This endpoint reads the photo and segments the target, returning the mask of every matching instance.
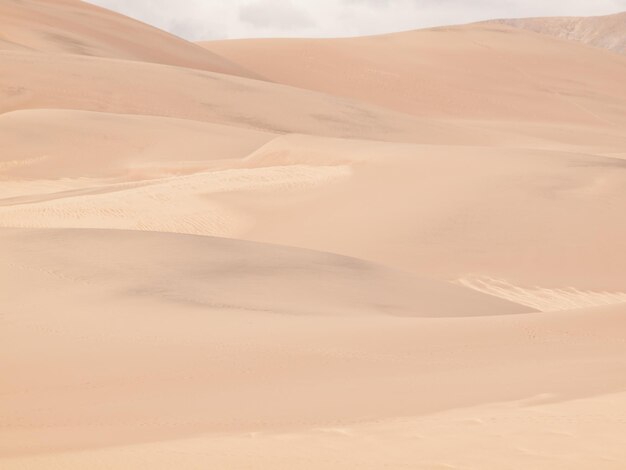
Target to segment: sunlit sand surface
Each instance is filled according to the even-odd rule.
[[[99,469],[399,469],[448,470],[581,469],[620,470],[626,467],[626,113],[625,16],[513,20],[346,39],[256,39],[195,44],[78,0],[7,0],[0,5],[0,462],[2,470]]]

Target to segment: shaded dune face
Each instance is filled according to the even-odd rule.
[[[625,160],[554,151],[398,144],[292,135],[273,139],[246,157],[211,160],[212,154],[199,152],[196,160],[169,160],[162,153],[144,151],[139,162],[109,160],[125,178],[69,179],[43,182],[34,176],[49,168],[77,170],[76,160],[96,175],[106,169],[98,164],[98,155],[70,160],[67,168],[60,159],[43,159],[7,166],[4,172],[32,176],[20,183],[5,184],[0,202],[0,227],[108,228],[159,231],[240,238],[341,253],[418,273],[421,277],[469,281],[489,278],[525,288],[572,289],[599,293],[601,299],[603,291],[624,292],[622,269],[626,232],[621,222]],[[221,154],[242,152],[228,140],[218,146],[218,137],[202,125],[203,136],[211,139]],[[196,138],[198,152],[209,147]],[[244,132],[235,141],[244,144]]]
[[[296,89],[287,86],[233,76],[147,63],[64,55],[46,55],[17,51],[5,51],[0,56],[0,62],[5,73],[0,77],[0,112],[46,108],[82,110],[122,114],[160,116],[230,125],[273,133],[288,133],[295,132],[343,137],[354,137],[385,140],[414,141],[418,139],[442,141],[448,130],[457,126],[430,123],[388,110],[328,95]]]
[[[623,272],[626,232],[620,213],[626,204],[624,190],[626,165],[623,159],[555,151],[477,147],[429,146],[328,140],[303,136],[286,136],[268,143],[246,159],[248,165],[260,167],[285,163],[351,164],[351,177],[336,183],[315,188],[309,197],[284,202],[271,197],[258,198],[244,205],[235,194],[230,200],[257,217],[247,236],[262,241],[272,241],[349,254],[444,279],[491,277],[526,287],[576,288],[600,293],[604,291],[625,292]],[[324,230],[323,220],[332,220],[333,231]]]
[[[359,38],[238,40],[193,44],[139,22],[77,0],[0,0],[0,468],[10,470],[129,468],[142,470],[197,469],[379,469],[384,468],[513,470],[521,468],[618,470],[625,467],[626,353],[626,221],[626,60],[620,53],[623,16],[511,20]]]
[[[524,313],[532,309],[447,283],[416,278],[412,275],[355,259],[305,250],[208,237],[199,237],[131,231],[73,230],[20,230],[6,229],[6,245],[31,238],[26,255],[13,258],[16,266],[48,272],[65,259],[70,263],[59,272],[59,278],[86,285],[109,284],[112,293],[150,298],[155,296],[167,302],[195,305],[200,307],[269,312],[285,315],[385,315],[439,317]],[[121,253],[92,258],[92,253],[103,251],[114,242]],[[161,270],[150,272],[147,268],[151,265],[162,266]],[[6,247],[2,257],[12,259]],[[48,259],[42,259],[40,253],[47,253]]]
[[[253,74],[223,58],[202,49],[191,43],[147,25],[107,10],[76,0],[31,0],[27,1],[7,0],[0,5],[0,49],[72,54],[87,56],[105,57],[159,63],[243,76],[253,76]]]
[[[8,311],[3,348],[19,360],[10,362],[5,384],[3,450],[9,455],[171,438],[204,432],[237,432],[325,425],[378,417],[430,413],[447,407],[535,396],[547,385],[563,398],[582,397],[623,387],[623,377],[613,372],[623,364],[618,328],[623,319],[621,308],[540,317],[536,314],[509,315],[525,311],[518,306],[454,286],[425,281],[357,260],[302,250],[212,238],[138,232],[77,230],[5,230],[0,231],[3,261],[0,276],[9,289],[1,297]],[[570,369],[575,358],[612,360],[604,366],[575,364],[594,380],[582,383],[577,375],[547,379],[553,370]],[[458,394],[457,388],[472,376],[482,384],[466,394]],[[56,315],[39,315],[43,301]],[[428,391],[431,379],[448,386]],[[36,300],[24,301],[28,292]],[[45,363],[56,365],[46,371]],[[266,406],[255,405],[260,398]]]

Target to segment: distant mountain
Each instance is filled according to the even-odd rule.
[[[593,46],[608,49],[626,55],[626,11],[612,15],[589,17],[559,17],[537,18],[505,19],[493,20],[485,23],[492,23],[503,24],[565,39],[574,40]]]

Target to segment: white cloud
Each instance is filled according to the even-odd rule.
[[[449,24],[456,24],[495,18],[561,15],[597,15],[626,10],[626,0],[87,0],[94,3],[120,12],[192,40],[223,38],[299,36],[314,37],[329,37],[374,34]]]
[[[315,24],[305,9],[296,5],[290,0],[256,0],[251,3],[241,6],[239,10],[239,19],[245,23],[249,24],[255,28],[286,31],[296,31],[315,26]]]

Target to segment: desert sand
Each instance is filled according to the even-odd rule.
[[[626,465],[626,98],[626,57],[618,51],[621,15],[578,20],[573,37],[570,18],[482,23],[350,39],[252,39],[194,44],[125,17],[75,0],[6,0],[0,7],[0,468],[9,470],[80,469],[477,469],[623,469]]]
[[[237,62],[275,82],[340,95],[418,116],[443,119],[548,122],[609,126],[614,125],[622,132],[626,121],[626,91],[623,85],[624,59],[615,57],[615,52],[587,47],[575,47],[551,36],[498,24],[474,24],[398,33],[380,36],[339,39],[267,39],[220,41],[203,43],[207,49]]]
[[[546,34],[565,39],[578,41],[591,46],[604,48],[622,54],[626,54],[626,37],[624,33],[626,29],[626,12],[611,15],[592,17],[568,17],[505,19],[489,21],[493,24],[504,24],[536,32],[542,34]]]

